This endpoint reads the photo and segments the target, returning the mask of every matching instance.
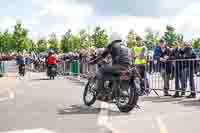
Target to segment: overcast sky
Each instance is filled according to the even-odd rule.
[[[5,28],[12,29],[12,26],[15,24],[16,20],[21,20],[25,26],[25,27],[29,29],[32,37],[35,38],[45,36],[53,32],[57,33],[59,35],[63,34],[69,28],[76,32],[83,28],[90,26],[91,28],[97,25],[101,25],[109,31],[117,31],[124,35],[130,30],[128,29],[133,29],[140,34],[144,36],[144,28],[150,27],[156,31],[165,31],[165,24],[171,24],[176,27],[177,31],[183,33],[187,39],[194,37],[200,37],[200,2],[197,0],[5,0],[0,2],[0,30],[4,30]]]

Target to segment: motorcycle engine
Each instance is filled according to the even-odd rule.
[[[121,80],[120,84],[120,88],[124,90],[127,90],[128,89],[130,85],[129,86],[129,81],[125,80]]]

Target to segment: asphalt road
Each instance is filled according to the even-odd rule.
[[[83,106],[82,97],[82,89],[83,87],[79,84],[70,82],[65,79],[58,79],[54,81],[50,81],[45,79],[46,78],[44,74],[29,74],[23,79],[17,79],[15,94],[15,98],[7,100],[0,102],[0,132],[3,132],[19,130],[19,132],[23,132],[20,130],[31,130],[42,129],[53,132],[58,133],[89,133],[102,132],[104,129],[97,125],[98,115],[100,111],[98,102],[93,108],[87,108]]]
[[[90,108],[83,105],[82,97],[83,85],[77,82],[68,80],[60,77],[53,81],[47,80],[44,73],[39,74],[35,73],[28,73],[24,79],[17,79],[14,91],[15,97],[12,99],[0,100],[0,133],[112,133],[130,133],[134,132],[139,133],[199,133],[200,129],[199,123],[200,119],[200,101],[197,99],[193,99],[189,100],[184,98],[180,98],[174,99],[170,97],[159,97],[152,95],[148,97],[141,97],[139,104],[141,109],[135,109],[129,114],[120,113],[114,105],[103,104],[98,102]],[[102,106],[108,106],[106,111],[101,110]],[[100,123],[107,126],[100,126]],[[14,83],[10,81],[8,85]]]

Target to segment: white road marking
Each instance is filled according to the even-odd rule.
[[[9,100],[9,98],[7,97],[2,97],[4,98],[0,98],[0,102],[3,102]]]
[[[46,129],[40,128],[38,129],[32,129],[28,130],[30,129],[24,130],[19,130],[4,132],[0,132],[1,133],[57,133]]]
[[[98,121],[98,125],[101,126],[105,126],[108,122],[108,112],[109,104],[104,102],[100,102],[101,106],[100,104],[101,108],[101,110],[99,114]]]
[[[14,99],[15,97],[15,93],[12,91],[10,91],[9,96],[10,99]]]
[[[160,130],[160,133],[168,133],[167,129],[162,119],[160,118],[162,117],[157,117],[156,119],[158,126]]]
[[[111,123],[107,123],[106,126],[108,129],[112,131],[112,133],[125,133],[114,128],[113,127]]]
[[[108,113],[110,105],[111,104],[109,104],[105,102],[100,102],[101,106],[101,110],[99,114],[98,121],[98,125],[101,126],[105,127],[111,131],[113,132],[111,133],[123,133],[118,131],[120,130],[118,130],[113,127],[111,122],[109,122],[109,111]]]
[[[0,102],[2,102],[8,100],[16,98],[15,97],[15,93],[13,89],[9,88],[6,88],[2,90],[0,94],[4,94],[4,93],[9,95],[6,97],[4,97],[0,98]]]

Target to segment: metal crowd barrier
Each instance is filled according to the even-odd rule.
[[[79,60],[67,60],[65,61],[64,61],[58,64],[58,71],[59,75],[68,76],[78,76],[78,75],[84,78],[86,78],[88,74],[92,72],[93,73],[97,71],[97,66],[95,65],[89,65],[88,63],[84,62],[85,63],[81,62],[81,64]]]
[[[172,60],[165,62],[156,62],[150,61],[152,62],[148,63],[146,67],[147,77],[149,83],[150,89],[161,91],[165,90],[164,89],[164,88],[169,90],[167,91],[171,91],[173,92],[177,91],[182,92],[193,92],[200,93],[200,92],[198,89],[199,85],[200,87],[200,81],[199,83],[200,78],[200,74],[199,76],[200,70],[200,59],[178,59],[176,60]]]
[[[164,87],[170,91],[177,91],[193,92],[191,88],[196,91],[195,92],[200,93],[198,89],[200,85],[200,59],[180,59],[176,60],[171,60],[166,62],[154,61],[153,60],[148,63],[145,67],[146,77],[147,80],[144,81],[148,82],[148,87],[150,90],[159,91],[163,91]],[[86,63],[76,60],[77,66],[72,64],[75,62],[67,60],[60,64],[59,69],[61,75],[66,75],[75,76],[79,75],[84,78],[86,78],[89,73],[93,73],[97,71],[97,65],[90,65]],[[75,68],[79,70],[73,70],[73,67],[77,67]]]

